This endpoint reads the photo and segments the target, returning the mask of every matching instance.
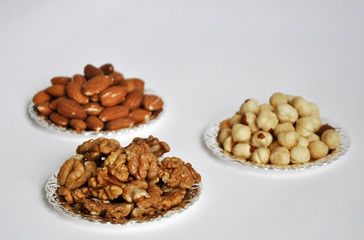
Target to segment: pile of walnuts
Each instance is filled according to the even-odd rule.
[[[319,110],[317,105],[302,98],[304,97],[288,95],[277,92],[272,95],[269,100],[269,104],[259,104],[256,99],[247,99],[241,106],[239,111],[229,119],[226,119],[221,122],[217,140],[220,145],[228,154],[232,154],[235,157],[249,161],[255,164],[270,164],[277,165],[302,164],[322,158],[326,156],[339,147],[340,143],[340,134],[332,127],[327,124],[323,125],[320,116]]]
[[[104,138],[91,139],[78,146],[76,151],[76,155],[67,160],[61,167],[57,176],[58,187],[57,192],[64,202],[76,213],[100,216],[105,219],[120,220],[134,218],[151,217],[159,215],[179,205],[185,197],[188,190],[201,181],[201,177],[192,167],[190,163],[186,163],[177,157],[167,157],[160,161],[157,159],[170,150],[168,143],[162,142],[150,135],[148,138],[135,138],[127,147],[121,147],[117,140]]]
[[[51,79],[51,86],[35,94],[33,98],[34,109],[38,115],[58,126],[74,130],[77,132],[87,131],[117,130],[132,127],[136,125],[141,124],[156,117],[163,109],[164,104],[162,100],[159,96],[152,94],[145,94],[144,87],[145,84],[143,80],[136,78],[131,78],[125,79],[122,74],[114,70],[113,64],[105,64],[98,68],[89,64],[84,67],[84,75],[76,74],[71,77],[55,77]]]

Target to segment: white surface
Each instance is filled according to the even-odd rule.
[[[364,164],[362,150],[364,87],[364,28],[363,1],[163,1],[19,1],[1,0],[0,5],[0,45],[1,87],[0,102],[2,110],[1,127],[2,165],[0,169],[1,182],[0,239],[216,239],[364,239]],[[153,135],[170,144],[172,152],[168,153],[191,163],[202,175],[204,187],[200,200],[191,208],[179,215],[158,223],[118,227],[86,223],[59,215],[45,202],[43,188],[46,180],[69,157],[74,154],[76,146],[88,138],[53,133],[41,129],[31,121],[26,112],[29,101],[36,92],[48,86],[50,78],[57,75],[71,75],[82,70],[85,64],[101,65],[109,61],[127,77],[140,77],[146,81],[147,86],[161,93],[168,102],[168,110],[161,121],[148,130],[141,131],[138,136]],[[222,162],[209,152],[202,141],[202,133],[206,127],[223,116],[237,110],[245,99],[252,97],[266,103],[270,95],[277,91],[302,96],[318,104],[322,114],[346,129],[352,140],[351,150],[340,160],[322,168],[296,172],[271,172],[242,168],[238,164]],[[135,134],[116,138],[123,144],[128,144]]]

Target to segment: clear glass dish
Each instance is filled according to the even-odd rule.
[[[34,103],[31,101],[28,107],[28,112],[30,116],[37,124],[46,129],[52,131],[67,133],[85,136],[98,136],[96,137],[107,136],[118,135],[129,134],[149,127],[159,120],[164,114],[166,110],[166,103],[164,99],[158,94],[154,91],[149,89],[144,91],[147,94],[154,94],[162,98],[163,102],[163,110],[156,116],[152,119],[144,123],[128,128],[112,131],[107,130],[101,131],[95,132],[97,131],[92,131],[86,130],[79,133],[73,130],[58,126],[57,125],[42,117],[40,117],[34,108]]]
[[[102,217],[89,214],[82,214],[74,212],[72,209],[68,208],[66,204],[62,200],[57,193],[57,189],[59,186],[57,182],[57,173],[55,173],[50,176],[45,185],[46,197],[50,205],[54,207],[58,211],[68,216],[82,220],[85,220],[90,222],[103,224],[124,225],[134,224],[139,223],[139,224],[153,222],[162,220],[183,212],[193,205],[199,198],[201,194],[202,188],[202,181],[198,184],[193,185],[192,188],[188,189],[185,197],[180,204],[173,208],[168,211],[163,212],[159,212],[158,215],[139,218],[132,218],[117,220],[110,219],[106,219]]]
[[[281,166],[270,164],[256,164],[248,160],[238,158],[228,153],[221,148],[218,143],[217,138],[219,131],[220,123],[224,120],[229,118],[233,115],[228,115],[220,120],[215,122],[208,127],[204,132],[204,140],[207,146],[213,153],[215,155],[224,160],[231,161],[239,163],[244,166],[249,167],[262,169],[269,170],[281,171],[296,170],[301,170],[323,166],[338,160],[342,156],[347,152],[350,146],[351,142],[348,133],[344,129],[333,122],[325,118],[321,118],[323,124],[328,124],[335,128],[335,130],[339,133],[341,138],[341,142],[339,148],[330,154],[323,158],[313,161],[308,162],[303,164],[296,164]]]

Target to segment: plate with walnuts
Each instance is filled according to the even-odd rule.
[[[210,125],[204,132],[204,139],[207,146],[213,153],[222,159],[240,163],[245,166],[270,170],[301,170],[326,165],[337,160],[347,152],[351,143],[350,137],[345,130],[332,121],[321,117],[319,109],[317,105],[300,96],[294,96],[276,92],[269,99],[269,103],[260,104],[257,100],[253,98],[247,99],[236,113],[226,116]]]
[[[136,78],[124,78],[123,74],[114,70],[113,64],[105,64],[98,68],[88,63],[83,70],[83,74],[75,74],[71,77],[59,76],[54,77],[50,80],[51,84],[50,86],[37,92],[34,96],[28,107],[28,111],[30,115],[38,124],[47,129],[63,132],[79,134],[88,136],[93,135],[101,136],[105,135],[120,134],[128,133],[149,126],[158,120],[163,114],[165,110],[165,102],[159,94],[152,90],[145,88],[145,83],[142,79]]]
[[[164,219],[179,213],[189,208],[199,199],[202,189],[201,176],[190,164],[177,157],[166,157],[162,159],[162,155],[170,150],[169,145],[152,136],[146,138],[135,138],[128,146],[122,147],[117,140],[102,137],[86,141],[77,147],[75,155],[66,160],[57,173],[52,174],[45,186],[46,196],[50,204],[57,210],[69,216],[92,222],[122,225],[137,223],[146,223]]]

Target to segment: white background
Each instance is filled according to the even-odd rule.
[[[288,0],[268,1],[189,1],[22,1],[0,0],[0,10],[1,128],[1,155],[0,239],[276,239],[364,239],[364,161],[363,157],[364,51],[364,1],[333,0],[297,1]],[[138,77],[145,80],[147,88],[155,89],[167,102],[165,116],[150,128],[134,134],[114,137],[126,146],[135,136],[146,137],[151,134],[171,145],[169,156],[177,156],[192,164],[202,176],[204,188],[199,201],[186,211],[160,222],[127,226],[113,226],[90,223],[64,216],[51,208],[45,199],[44,185],[48,177],[58,169],[64,161],[74,154],[76,147],[89,138],[51,132],[40,128],[28,116],[27,107],[35,93],[49,86],[51,77],[62,75],[70,76],[83,71],[83,67],[89,63],[98,66],[109,62],[127,77]],[[318,105],[323,115],[347,130],[353,142],[349,152],[333,164],[310,170],[295,172],[272,172],[247,168],[238,164],[225,162],[212,155],[205,146],[202,136],[204,130],[212,123],[237,110],[246,98],[255,98],[266,104],[271,94],[277,91],[302,96]]]

